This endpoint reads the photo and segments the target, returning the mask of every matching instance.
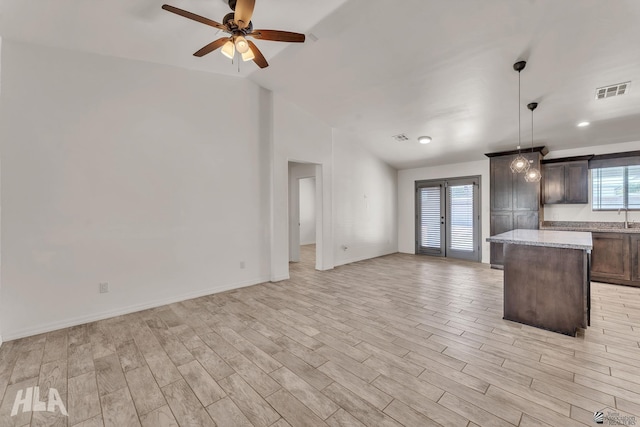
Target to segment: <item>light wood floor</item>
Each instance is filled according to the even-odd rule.
[[[634,417],[640,426],[640,289],[594,283],[592,327],[575,339],[502,320],[502,273],[480,264],[400,254],[360,262],[325,272],[313,271],[312,249],[304,248],[302,263],[292,265],[291,280],[250,287],[5,343],[0,350],[0,426],[206,426],[398,426],[594,426],[593,411],[601,410]],[[9,416],[17,392],[38,384],[45,399],[49,387],[57,388],[69,414],[30,412]]]

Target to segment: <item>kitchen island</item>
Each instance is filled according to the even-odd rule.
[[[590,321],[590,254],[592,247],[591,233],[585,232],[517,229],[486,238],[488,242],[503,243],[504,259],[504,319],[568,335],[575,336],[578,328],[586,328]]]

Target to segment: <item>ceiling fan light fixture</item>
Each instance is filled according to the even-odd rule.
[[[250,49],[249,45],[245,37],[241,35],[235,38],[235,47],[239,53],[243,54],[247,53]]]
[[[246,52],[241,54],[242,56],[243,61],[249,61],[255,59],[255,56],[252,50],[250,49]]]
[[[221,50],[222,54],[228,58],[233,60],[235,53],[235,47],[234,43],[230,40],[223,45],[223,46]]]

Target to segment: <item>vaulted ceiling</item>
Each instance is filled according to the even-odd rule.
[[[248,78],[301,106],[333,127],[351,131],[377,155],[398,169],[481,159],[485,152],[515,149],[518,142],[518,73],[511,67],[519,58],[529,62],[522,73],[521,128],[523,148],[531,144],[531,115],[525,105],[533,100],[540,103],[534,118],[534,143],[555,150],[640,140],[640,24],[640,1],[628,0],[257,0],[253,18],[254,27],[307,33],[307,43],[298,45],[256,40],[271,66],[261,71],[252,63],[232,63],[217,51],[199,59],[191,54],[219,36],[217,30],[161,10],[161,2],[120,0],[80,1],[2,0],[0,12],[0,35],[9,39],[166,64],[244,78]],[[219,21],[230,11],[225,0],[164,0],[170,4]],[[596,101],[595,88],[632,80],[627,94]],[[430,135],[434,140],[428,145],[418,145],[417,136]],[[410,140],[398,143],[390,137],[403,132]],[[578,121],[591,121],[589,127],[576,128]]]

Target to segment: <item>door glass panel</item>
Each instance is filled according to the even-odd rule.
[[[474,184],[467,185],[448,186],[448,199],[450,218],[450,248],[454,250],[473,252],[475,247],[474,242]]]
[[[441,248],[441,190],[439,186],[437,187],[428,187],[420,189],[420,204],[421,208],[420,215],[420,246],[424,248]]]

